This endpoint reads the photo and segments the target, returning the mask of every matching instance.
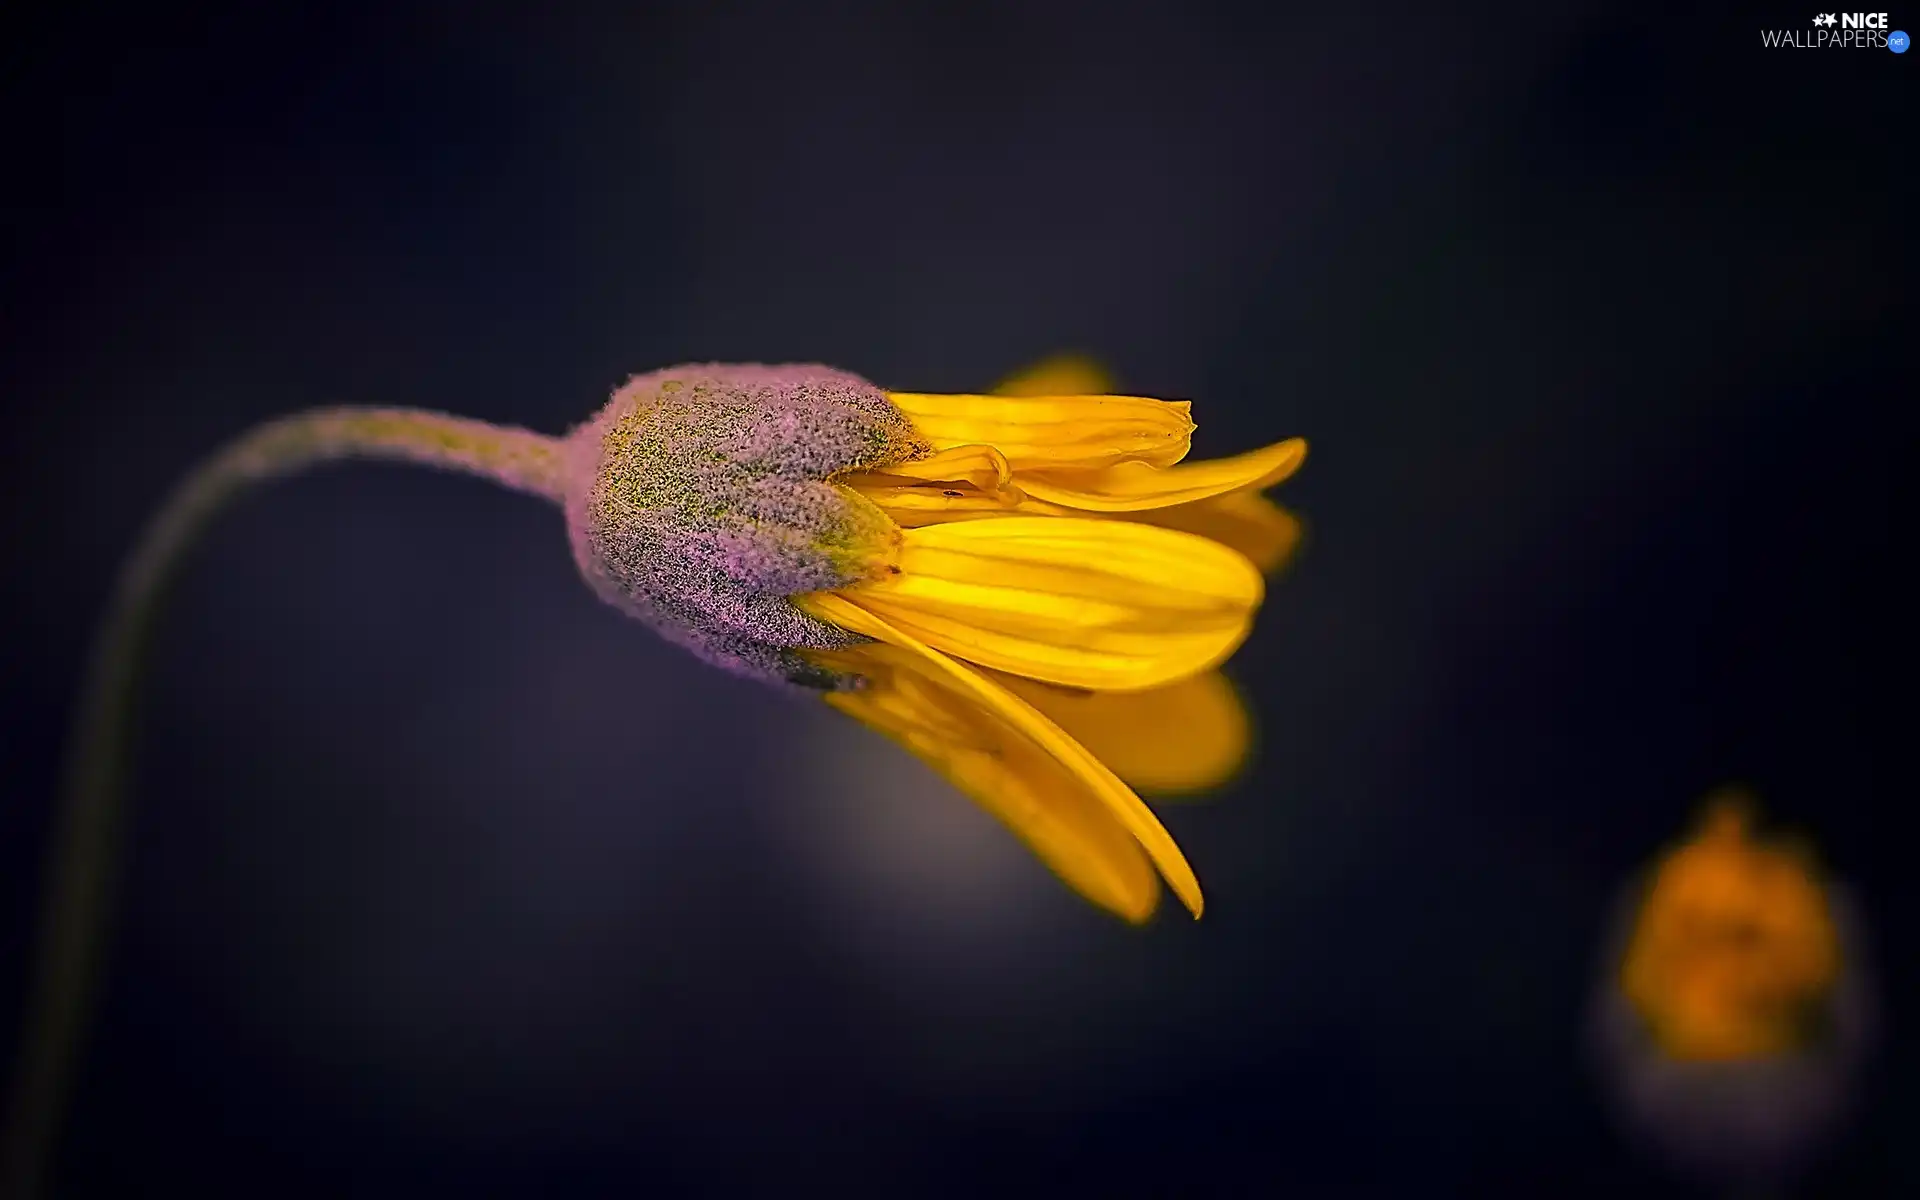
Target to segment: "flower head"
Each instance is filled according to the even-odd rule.
[[[1258,493],[1297,470],[1306,448],[1298,438],[1220,462],[1184,464],[1194,426],[1188,403],[1103,394],[1034,394],[1037,375],[1010,395],[893,393],[828,367],[707,366],[678,367],[633,379],[569,443],[568,517],[577,560],[599,594],[714,662],[769,681],[821,690],[830,704],[894,738],[1003,820],[1084,896],[1136,922],[1158,904],[1158,872],[1197,916],[1202,906],[1198,882],[1172,839],[1123,778],[1065,727],[1108,732],[1131,727],[1150,740],[1156,713],[1176,709],[1217,713],[1228,738],[1199,771],[1188,761],[1162,775],[1174,791],[1225,773],[1244,749],[1244,714],[1216,668],[1244,641],[1264,594],[1262,571],[1287,553],[1298,527]]]
[[[389,459],[477,475],[565,506],[575,560],[599,595],[714,663],[767,682],[822,691],[830,703],[899,740],[1007,823],[1083,894],[1132,920],[1144,920],[1159,900],[1155,867],[1197,916],[1199,884],[1169,835],[1114,769],[1062,727],[1078,723],[1092,743],[1118,730],[1155,731],[1157,706],[1222,714],[1221,729],[1244,729],[1236,699],[1211,669],[1240,645],[1262,596],[1261,568],[1283,557],[1296,531],[1256,493],[1297,468],[1305,447],[1297,440],[1214,464],[1182,465],[1193,427],[1186,404],[1082,392],[1029,376],[1023,397],[888,393],[855,376],[820,366],[694,365],[639,376],[617,391],[599,414],[563,439],[419,409],[326,408],[275,419],[243,434],[191,471],[153,516],[122,573],[93,648],[63,793],[44,934],[9,1123],[0,1134],[0,1190],[31,1196],[46,1165],[95,965],[123,804],[122,758],[151,620],[200,529],[233,498],[258,483],[339,458]],[[1245,733],[1230,733],[1201,757],[1165,756],[1149,735],[1113,744],[1118,757],[1135,741],[1154,749],[1130,764],[1178,790],[1230,771]]]
[[[794,653],[797,648],[842,646],[860,640],[789,603],[795,595],[850,585],[892,570],[901,545],[898,527],[871,501],[831,481],[846,471],[932,454],[932,449],[880,390],[855,376],[818,366],[748,366],[712,364],[673,368],[635,377],[569,439],[568,523],[576,562],[599,595],[717,665],[771,682],[831,687],[835,681]]]

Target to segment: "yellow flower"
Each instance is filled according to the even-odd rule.
[[[858,678],[862,685],[828,692],[827,703],[897,740],[1013,829],[1057,873],[1089,899],[1134,922],[1146,920],[1158,905],[1160,876],[1197,917],[1203,908],[1198,881],[1172,838],[1131,787],[1178,792],[1209,786],[1230,775],[1244,757],[1251,726],[1232,687],[1216,670],[1243,642],[1265,593],[1261,569],[1277,566],[1298,541],[1298,523],[1260,494],[1298,469],[1306,450],[1300,438],[1214,462],[1184,463],[1194,426],[1187,403],[1106,394],[1093,368],[1077,360],[1054,360],[989,395],[888,394],[933,453],[835,477],[835,484],[877,505],[901,530],[885,569],[857,582],[795,598],[801,611],[871,642],[799,653],[828,672]]]
[[[1224,775],[1245,751],[1245,715],[1215,668],[1241,644],[1263,595],[1262,569],[1278,565],[1298,535],[1292,521],[1258,495],[1297,469],[1306,449],[1298,439],[1215,463],[1186,464],[1190,406],[1078,387],[1030,376],[1012,397],[887,393],[861,378],[817,364],[685,364],[628,379],[595,415],[561,438],[417,409],[332,408],[288,415],[246,432],[193,471],[154,515],[121,576],[93,651],[59,817],[50,903],[11,1124],[0,1141],[8,1193],[33,1194],[51,1144],[97,950],[122,813],[122,752],[153,615],[186,550],[212,515],[251,485],[345,457],[394,460],[478,475],[560,505],[577,567],[598,596],[716,666],[779,687],[824,691],[830,703],[895,737],[1011,826],[1082,894],[1135,922],[1158,903],[1158,871],[1197,917],[1200,886],[1173,840],[1114,767],[1178,790]],[[1184,723],[1213,737],[1182,748],[1167,738]]]
[[[1841,971],[1838,935],[1824,890],[1805,848],[1753,838],[1751,802],[1737,792],[1714,796],[1696,835],[1663,858],[1645,895],[1622,968],[1621,987],[1668,1058],[1698,1061],[1735,1061],[1781,1054],[1803,1045],[1818,1025],[1818,1015]]]

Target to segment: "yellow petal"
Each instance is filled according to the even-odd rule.
[[[1008,460],[993,446],[982,444],[966,444],[942,450],[927,458],[893,464],[877,471],[855,473],[842,477],[841,482],[865,491],[875,487],[920,483],[967,483],[982,492],[1002,497],[1006,503],[1016,502],[1021,494],[1011,486],[1012,470]]]
[[[1141,462],[1164,467],[1180,461],[1188,452],[1193,426],[1190,402],[1110,395],[1005,397],[989,395],[950,395],[890,393],[890,398],[938,450],[981,443],[997,448],[1015,469],[1098,469],[1125,462]]]
[[[1007,379],[994,389],[996,394],[1009,396],[1094,395],[1110,393],[1115,385],[1115,378],[1100,363],[1088,356],[1068,353],[1049,357]]]
[[[904,528],[958,520],[1015,515],[1038,516],[1083,516],[1088,515],[1029,497],[1013,484],[998,492],[984,492],[968,483],[957,483],[951,486],[900,481],[872,473],[855,473],[839,480],[875,504],[894,522]]]
[[[896,646],[876,643],[811,655],[821,665],[864,676],[869,685],[858,690],[828,694],[826,702],[903,745],[1012,830],[1061,878],[1090,900],[1134,923],[1144,922],[1158,905],[1159,880],[1135,839],[1082,779],[1047,753],[1035,741],[955,687],[917,655]]]
[[[1265,587],[1259,571],[1239,553],[1199,536],[1124,521],[1016,516],[936,524],[904,531],[897,572],[845,590],[860,605],[937,649],[980,665],[1066,686],[1121,691],[1149,689],[1216,666],[1244,642]]]
[[[1121,693],[1066,689],[996,672],[994,679],[1042,712],[1137,790],[1165,795],[1192,793],[1216,787],[1230,779],[1246,761],[1252,733],[1252,720],[1231,681],[1214,670],[1149,691]]]
[[[914,485],[884,487],[865,481],[850,481],[902,528],[912,528],[945,522],[1009,516],[1094,517],[1129,521],[1200,535],[1241,553],[1266,575],[1275,572],[1294,554],[1304,536],[1300,518],[1255,491],[1242,491],[1171,507],[1124,513],[1085,513],[1027,495],[1010,506],[1002,497],[979,492],[969,486],[951,489]]]
[[[1020,502],[1007,499],[1004,495],[983,492],[971,486],[948,488],[906,484],[890,484],[878,478],[867,477],[848,481],[860,494],[880,507],[887,516],[903,528],[980,516],[995,516],[1020,511]]]
[[[1295,438],[1237,456],[1158,469],[1141,463],[1124,463],[1098,471],[1079,472],[1051,471],[1022,472],[1017,481],[1022,490],[1036,498],[1070,508],[1109,512],[1130,512],[1163,508],[1203,500],[1242,489],[1259,490],[1276,485],[1295,472],[1306,458],[1306,440]]]
[[[1127,514],[1132,520],[1206,537],[1240,552],[1264,573],[1270,574],[1280,568],[1299,546],[1303,533],[1300,519],[1256,491],[1243,491],[1176,507]],[[1015,511],[1025,512],[1039,501],[1026,500]]]
[[[1082,783],[1140,844],[1171,888],[1197,919],[1204,907],[1198,883],[1180,850],[1154,814],[1110,769],[1030,705],[973,670],[934,649],[847,598],[834,593],[813,593],[793,600],[803,610],[848,630],[903,649],[920,659],[932,673],[1031,740]]]

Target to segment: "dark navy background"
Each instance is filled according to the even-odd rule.
[[[133,854],[104,1005],[63,1156],[63,1195],[768,1195],[819,1182],[856,1194],[1356,1195],[1646,1195],[1683,1187],[1614,1130],[1579,1043],[1610,903],[1719,783],[1745,780],[1856,888],[1871,928],[1889,1030],[1856,1123],[1806,1194],[1920,1194],[1911,698],[1912,225],[1916,56],[1759,50],[1758,29],[1805,22],[1676,6],[1316,5],[695,2],[577,8],[417,1],[371,6],[53,7],[5,18],[0,488],[0,1026],[13,1035],[56,765],[85,645],[117,563],[165,489],[222,440],[273,414],[325,403],[412,404],[561,432],[629,374],[684,360],[826,360],[902,390],[976,390],[1051,350],[1098,353],[1134,392],[1195,398],[1203,455],[1304,434],[1314,451],[1283,497],[1310,519],[1311,541],[1234,667],[1262,714],[1258,763],[1230,794],[1167,815],[1208,888],[1208,916],[1132,931],[1077,902],[982,817],[890,748],[822,713],[709,672],[595,601],[573,574],[556,513],[478,482],[370,465],[330,469],[253,495],[211,532],[171,607],[147,689]]]

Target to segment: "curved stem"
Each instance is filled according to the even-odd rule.
[[[119,863],[134,700],[157,611],[186,553],[211,516],[248,486],[322,462],[352,458],[390,459],[473,474],[558,502],[564,498],[562,443],[558,438],[437,413],[400,409],[332,408],[301,413],[262,425],[229,444],[186,478],[152,520],[119,578],[109,609],[94,642],[66,760],[47,871],[35,974],[0,1152],[0,1198],[28,1200],[44,1187],[108,929],[116,868]]]

